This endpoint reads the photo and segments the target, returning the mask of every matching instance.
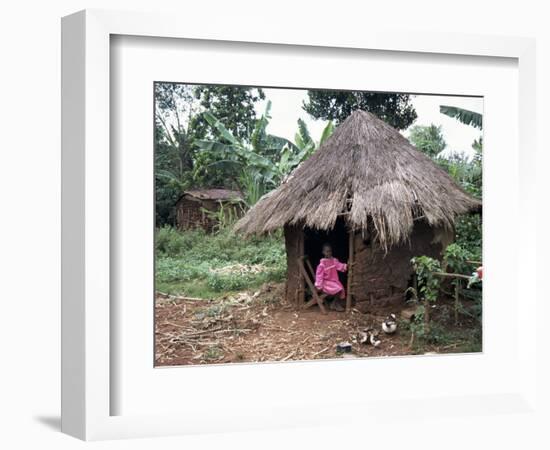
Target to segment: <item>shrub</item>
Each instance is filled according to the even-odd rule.
[[[441,272],[441,267],[439,261],[436,260],[427,256],[420,256],[412,258],[411,262],[415,270],[418,281],[418,296],[427,302],[436,302],[439,292],[440,281],[437,277],[433,275],[433,272]]]
[[[482,220],[479,214],[473,215],[463,215],[458,218],[455,225],[455,235],[456,243],[471,253],[473,259],[481,260],[482,256]]]
[[[180,231],[167,226],[157,230],[156,251],[156,276],[157,288],[162,287],[163,292],[171,293],[192,292],[194,296],[209,298],[224,292],[254,288],[265,282],[283,280],[286,272],[286,255],[282,233],[278,232],[271,235],[246,239],[237,236],[227,227],[214,234],[208,234],[201,230]],[[243,274],[219,273],[215,270],[235,264],[260,265],[265,269],[258,273],[247,273]]]
[[[444,260],[446,263],[449,270],[456,273],[469,274],[471,271],[471,264],[467,263],[468,260],[472,260],[473,256],[471,252],[459,244],[455,242],[447,246],[445,250],[444,256]]]
[[[246,286],[250,281],[248,276],[229,274],[231,275],[222,275],[213,273],[208,276],[207,281],[209,287],[216,292],[231,291],[237,290],[242,288]]]
[[[194,230],[190,230],[184,233],[177,230],[169,226],[163,226],[157,230],[155,242],[156,251],[157,255],[176,257],[191,249],[197,241],[204,239],[205,232],[201,229]]]

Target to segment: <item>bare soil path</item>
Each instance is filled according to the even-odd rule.
[[[268,284],[254,292],[244,292],[213,301],[188,299],[162,295],[157,295],[155,313],[156,347],[156,365],[179,365],[248,362],[304,360],[351,357],[390,356],[414,354],[409,345],[409,333],[399,329],[394,335],[385,335],[381,330],[381,324],[389,312],[400,313],[400,308],[379,311],[375,314],[364,314],[354,309],[349,315],[343,312],[330,311],[324,316],[316,306],[305,310],[299,310],[293,305],[284,303],[284,284]],[[371,327],[380,331],[381,344],[377,347],[358,343],[357,336],[360,331]],[[353,353],[344,355],[336,353],[336,345],[344,341],[351,342]],[[441,353],[454,350],[450,348],[433,347],[423,350]]]

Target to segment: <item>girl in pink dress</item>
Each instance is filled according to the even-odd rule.
[[[343,272],[347,272],[347,264],[341,262],[332,256],[332,247],[328,244],[324,244],[322,250],[323,258],[321,259],[316,271],[315,287],[320,291],[326,294],[333,296],[338,295],[340,299],[344,299],[346,295],[344,287],[340,281],[338,275],[338,271]]]

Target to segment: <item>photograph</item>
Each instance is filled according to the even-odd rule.
[[[550,144],[545,132],[550,116],[550,28],[544,2],[463,1],[445,9],[431,1],[357,2],[146,1],[56,1],[20,0],[2,4],[2,152],[3,212],[3,369],[0,450],[52,449],[89,450],[268,450],[373,448],[419,450],[548,449],[550,416],[550,290],[545,281],[550,271],[550,175]]]
[[[483,285],[482,234],[483,96],[449,96],[441,93],[411,93],[200,84],[176,81],[155,81],[154,90],[155,282],[155,366],[256,363],[482,352]]]

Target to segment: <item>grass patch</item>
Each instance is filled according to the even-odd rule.
[[[424,328],[403,319],[398,322],[403,344],[410,342],[412,330],[415,330],[415,336],[411,350],[412,354],[422,354],[426,352],[449,353],[469,353],[482,351],[482,329],[481,316],[476,316],[478,305],[474,302],[463,308],[459,316],[459,325],[454,325],[453,312],[453,306],[449,303],[438,304],[437,308],[432,314],[429,331],[424,333]]]
[[[203,354],[203,358],[206,360],[215,360],[219,359],[223,357],[223,350],[219,347],[215,345],[214,346],[210,346]]]
[[[481,325],[470,328],[461,328],[449,329],[445,326],[435,321],[431,321],[430,326],[430,330],[426,335],[416,337],[412,350],[414,354],[421,354],[427,351],[432,351],[435,349],[440,353],[461,353],[482,352]],[[410,331],[407,329],[407,337],[410,338]]]
[[[156,289],[165,293],[203,298],[213,298],[247,289],[254,289],[269,281],[283,281],[286,270],[286,256],[282,233],[275,233],[269,236],[246,239],[235,235],[229,228],[210,235],[201,230],[179,231],[171,227],[164,227],[157,230],[156,241]],[[261,269],[248,273],[219,271],[235,265],[242,267],[261,267]]]

